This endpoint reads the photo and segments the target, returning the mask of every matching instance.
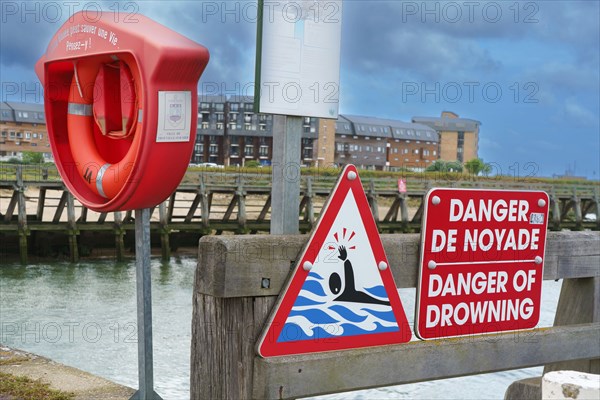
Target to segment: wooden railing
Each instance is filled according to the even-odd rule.
[[[307,236],[205,236],[200,241],[193,304],[191,375],[191,399],[251,399],[284,399],[424,381],[544,365],[549,369],[572,368],[600,374],[600,232],[548,232],[544,272],[544,280],[564,279],[554,327],[507,333],[422,342],[416,341],[399,345],[264,359],[255,354],[256,341]],[[416,287],[420,235],[381,235],[395,280],[399,287]]]

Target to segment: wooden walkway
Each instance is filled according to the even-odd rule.
[[[82,206],[68,191],[55,171],[32,167],[1,165],[0,170],[0,238],[13,242],[15,246],[3,245],[0,252],[18,252],[23,263],[27,262],[28,253],[46,253],[45,248],[56,240],[68,247],[69,258],[73,261],[77,260],[83,247],[85,254],[104,245],[113,249],[118,260],[122,259],[133,238],[134,225],[133,212],[95,213]],[[230,232],[235,234],[268,232],[270,227],[271,173],[258,174],[223,172],[200,172],[193,178],[198,182],[183,184],[163,203],[151,211],[151,229],[155,238],[160,237],[163,258],[168,258],[172,248],[188,244],[196,245],[199,238],[204,235]],[[423,210],[422,200],[429,189],[433,187],[545,190],[551,198],[549,227],[553,230],[600,229],[600,218],[589,222],[584,218],[587,213],[598,213],[600,202],[600,185],[591,183],[575,185],[561,183],[549,184],[517,182],[436,180],[407,179],[407,193],[399,193],[396,178],[364,178],[363,182],[371,208],[381,232],[392,233],[419,232]],[[326,199],[333,187],[336,178],[327,176],[301,176],[300,230],[305,233],[312,228]]]

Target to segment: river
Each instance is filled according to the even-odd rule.
[[[59,362],[90,372],[121,384],[137,388],[136,286],[134,261],[119,263],[107,260],[72,263],[62,262],[42,263],[24,266],[12,263],[0,265],[0,343],[47,357]],[[152,259],[154,356],[155,390],[166,400],[189,399],[189,374],[193,283],[196,259],[189,257],[174,257],[167,263]],[[542,367],[360,391],[320,397],[320,399],[503,399],[505,390],[512,381],[541,374]],[[562,282],[544,281],[540,326],[551,326]],[[415,289],[401,289],[400,295],[411,324],[414,313]],[[412,368],[409,364],[397,368]]]

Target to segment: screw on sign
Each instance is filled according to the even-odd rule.
[[[46,52],[36,64],[36,72],[44,87],[44,98],[50,144],[60,174],[68,188],[85,207],[102,212],[131,210],[152,207],[164,201],[178,185],[186,170],[194,146],[197,121],[197,83],[210,58],[207,49],[183,36],[141,15],[136,15],[138,23],[127,23],[112,13],[103,12],[97,21],[90,22],[82,11],[71,16],[51,39]]]
[[[545,192],[535,191],[469,190],[453,189],[432,189],[426,197],[416,312],[416,335],[423,339],[428,339],[483,334],[534,328],[539,320],[548,213],[548,197]]]

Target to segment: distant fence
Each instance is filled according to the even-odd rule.
[[[13,237],[22,261],[26,263],[28,252],[48,243],[46,238],[51,235],[63,236],[68,244],[70,260],[78,260],[82,245],[96,247],[103,237],[114,248],[116,257],[124,258],[126,233],[134,230],[133,212],[115,213],[94,213],[82,206],[66,189],[55,168],[2,164],[0,168],[0,234]],[[194,179],[195,183],[184,183],[162,204],[153,211],[154,216],[151,228],[155,236],[159,236],[163,257],[169,257],[170,249],[186,238],[188,243],[196,243],[201,236],[226,232],[247,233],[268,232],[270,227],[271,188],[272,174],[246,173],[242,169],[239,173],[207,171],[195,173],[189,172],[187,182]],[[406,178],[406,192],[399,193],[397,178],[367,178],[363,180],[371,209],[381,232],[419,232],[423,213],[423,197],[431,187],[514,189],[518,190],[544,190],[550,195],[550,211],[549,228],[553,230],[566,229],[576,230],[599,229],[600,184],[535,183],[521,182],[457,180],[444,179],[434,180]],[[312,228],[326,199],[334,185],[336,177],[314,175],[304,176],[283,174],[277,179],[300,179],[301,191],[299,214],[301,232],[307,232]],[[596,220],[586,220],[587,213],[596,213]]]
[[[549,370],[572,369],[600,374],[600,232],[548,232],[544,271],[544,280],[564,279],[554,326],[526,331],[430,341],[415,341],[405,344],[264,359],[256,355],[256,342],[307,236],[205,236],[200,241],[193,302],[191,372],[191,399],[286,399],[463,376],[543,365]],[[401,287],[415,287],[417,283],[420,236],[413,234],[390,234],[381,236],[396,283]],[[507,392],[508,398],[523,398],[518,383]]]

